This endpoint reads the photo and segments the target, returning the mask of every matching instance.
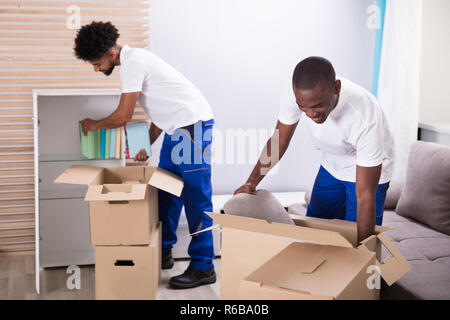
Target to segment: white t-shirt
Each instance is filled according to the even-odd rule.
[[[175,129],[196,123],[201,120],[205,121],[213,118],[213,114],[210,106],[205,98],[197,88],[184,76],[152,52],[141,48],[134,48],[124,45],[121,50],[120,55],[120,74],[122,85],[121,93],[136,92],[141,92],[138,99],[139,103],[142,107],[150,119],[156,126],[170,134],[172,134]]]
[[[279,114],[279,121],[288,125],[296,123],[301,119],[300,124],[307,125],[312,136],[313,143],[316,148],[323,151],[322,166],[338,180],[356,182],[356,165],[367,167],[382,165],[382,171],[379,183],[385,183],[390,181],[392,174],[394,155],[394,145],[393,138],[384,114],[375,97],[365,89],[346,79],[339,77],[342,84],[338,104],[330,113],[326,121],[321,124],[317,124],[306,115],[302,117],[303,112],[299,108],[296,102],[295,96],[291,88],[286,101],[282,104]]]

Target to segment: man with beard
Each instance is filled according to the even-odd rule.
[[[103,72],[106,76],[110,76],[116,66],[120,66],[121,94],[119,105],[111,115],[103,119],[95,120],[87,118],[81,121],[83,135],[90,130],[117,128],[131,120],[137,100],[152,122],[149,131],[151,145],[157,139],[161,132],[165,132],[160,158],[159,167],[178,175],[184,180],[184,188],[179,198],[161,190],[158,191],[159,211],[159,218],[162,222],[162,269],[171,269],[174,263],[171,252],[172,246],[177,242],[176,231],[183,204],[191,233],[212,226],[212,219],[203,212],[212,210],[211,162],[210,162],[211,132],[214,121],[210,106],[198,89],[184,76],[153,53],[144,49],[118,45],[116,42],[119,36],[118,30],[109,22],[93,22],[79,29],[75,41],[75,54],[78,58],[88,62],[93,66],[95,72]],[[188,250],[191,260],[189,266],[183,274],[170,278],[170,286],[177,288],[190,288],[205,284],[215,283],[216,279],[213,262],[214,254],[212,232],[208,231],[192,236]],[[191,160],[178,154],[173,157],[179,139],[187,136],[189,143]],[[148,158],[144,149],[136,155],[135,160],[144,160]]]

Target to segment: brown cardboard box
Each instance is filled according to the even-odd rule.
[[[366,283],[367,275],[366,271],[368,267],[375,264],[375,253],[373,252],[343,247],[294,242],[240,282],[239,299],[252,300],[287,300],[296,299],[300,300],[345,299],[351,299],[370,300],[377,299],[377,292],[369,288]]]
[[[239,282],[292,243],[297,242],[310,243],[348,248],[357,248],[356,223],[342,220],[330,220],[304,217],[294,220],[296,226],[276,223],[270,223],[264,220],[216,213],[206,213],[222,227],[221,274],[221,299],[238,299]],[[364,251],[372,251],[376,253],[376,264],[380,270],[381,275],[389,286],[410,270],[411,267],[406,260],[382,232],[388,230],[388,228],[376,226],[376,236],[372,236],[365,240],[358,249]],[[393,256],[385,259],[384,264],[380,264],[381,248],[382,242]],[[379,296],[379,290],[374,289],[377,299]],[[366,279],[371,275],[366,274]]]
[[[158,224],[158,205],[157,188],[179,196],[183,187],[182,179],[162,169],[155,167],[122,167],[108,168],[84,166],[72,166],[56,178],[55,183],[82,184],[89,186],[84,200],[89,202],[91,244],[96,245],[144,245],[150,243],[150,230]]]
[[[145,246],[141,245],[127,246],[96,246],[95,251],[96,258],[95,273],[95,293],[96,299],[118,299],[122,300],[129,299],[137,300],[146,299],[155,299],[160,279],[161,253],[161,223],[157,223],[159,224],[151,231],[150,244]]]

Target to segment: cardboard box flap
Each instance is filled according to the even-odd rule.
[[[95,184],[99,184],[101,179],[102,173],[105,168],[99,167],[83,166],[77,165],[73,165],[62,173],[55,179],[54,183],[80,184],[85,185]]]
[[[338,225],[348,227],[356,226],[356,222],[352,221],[345,220],[339,219],[331,219],[332,222],[336,225]],[[376,225],[375,227],[375,231],[377,234],[383,232],[387,231],[392,229],[393,228],[382,226]],[[318,219],[322,220],[324,219],[310,217],[306,217],[304,218],[314,219]]]
[[[147,181],[145,175],[145,171],[144,167],[132,167],[128,166],[122,167],[111,167],[105,168],[104,183],[113,184],[120,184],[132,181],[140,181],[136,184],[142,183],[146,184]]]
[[[358,247],[357,230],[357,226],[356,222],[337,219],[326,219],[311,217],[302,216],[300,217],[298,216],[293,218],[294,223],[298,226],[331,231],[337,232],[349,241],[354,247]],[[386,227],[376,226],[375,229],[375,235],[385,231],[391,229]]]
[[[302,222],[327,225],[331,224],[342,227],[351,228],[355,228],[356,226],[356,222],[339,219],[326,219],[306,216],[290,215],[292,219],[297,225],[301,225]],[[375,227],[375,231],[377,234],[380,233],[387,231],[392,230],[392,228],[383,226],[376,225]]]
[[[89,186],[84,201],[121,201],[144,200],[147,193],[147,184],[105,184],[103,185],[93,185]]]
[[[324,255],[324,251],[325,247],[324,247],[320,250],[309,259],[301,261],[297,267],[297,270],[302,273],[306,274],[310,274],[314,272],[321,264],[325,262],[326,258]]]
[[[273,286],[284,289],[293,290],[302,293],[325,295],[336,298],[351,282],[359,271],[371,261],[373,261],[374,253],[366,252],[352,248],[347,248],[332,246],[295,242],[292,243],[246,277],[245,280],[256,282],[262,285]]]
[[[148,184],[172,194],[180,197],[184,184],[183,180],[179,177],[172,173],[160,168],[152,168],[154,169],[149,180],[148,179]]]
[[[270,223],[264,220],[252,218],[207,212],[204,212],[207,214],[217,223],[226,228],[231,228],[241,230],[268,234],[295,239],[304,242],[331,245],[352,248],[352,244],[348,241],[340,234],[332,231],[315,229],[278,223]]]
[[[385,247],[390,253],[392,255],[385,258],[381,264],[377,259],[376,263],[380,270],[382,278],[384,279],[386,283],[390,286],[411,270],[411,266],[405,258],[400,252],[392,243],[387,236],[380,232],[377,236],[373,235],[364,240],[358,248],[359,249],[368,251],[373,249],[377,237]]]

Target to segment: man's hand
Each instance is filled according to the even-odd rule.
[[[254,183],[248,182],[247,183],[243,185],[236,190],[235,189],[234,195],[241,193],[245,193],[252,194],[256,191],[256,186]]]
[[[89,118],[86,118],[81,121],[81,122],[83,134],[86,136],[88,132],[88,131],[92,131],[98,129],[96,125],[97,125],[97,121]]]
[[[145,161],[149,158],[146,153],[146,150],[144,149],[142,149],[135,155],[134,160],[137,161]]]

